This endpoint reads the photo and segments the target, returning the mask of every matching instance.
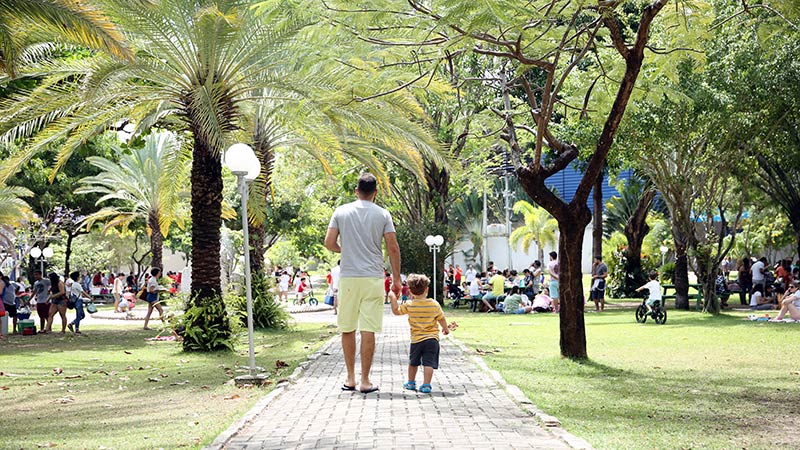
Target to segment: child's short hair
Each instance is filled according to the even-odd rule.
[[[658,273],[654,271],[653,271],[649,273],[649,279],[652,280],[656,280],[658,277]]]
[[[417,274],[410,274],[406,280],[409,288],[412,294],[417,295],[423,295],[428,287],[429,285],[429,279],[425,275]]]

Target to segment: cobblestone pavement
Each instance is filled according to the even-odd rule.
[[[379,392],[365,395],[358,392],[342,392],[340,387],[345,379],[345,369],[339,339],[335,340],[317,360],[311,363],[306,373],[276,397],[244,427],[230,437],[221,448],[230,449],[310,449],[314,448],[359,449],[427,449],[436,448],[471,449],[555,449],[570,448],[566,443],[544,428],[532,417],[521,410],[492,378],[473,364],[459,348],[443,338],[440,356],[440,369],[434,374],[432,395],[403,390],[406,374],[409,333],[405,317],[393,317],[387,308],[384,319],[384,332],[378,335],[371,380],[381,388]],[[360,363],[357,358],[357,378]],[[421,384],[421,369],[417,381]]]

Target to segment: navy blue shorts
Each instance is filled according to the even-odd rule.
[[[409,365],[417,367],[421,365],[425,367],[431,367],[434,369],[438,369],[439,357],[439,341],[433,337],[420,342],[411,344],[410,349],[410,360]]]

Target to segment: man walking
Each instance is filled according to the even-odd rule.
[[[339,281],[339,309],[337,321],[342,334],[342,344],[347,373],[347,378],[341,389],[348,391],[358,390],[363,393],[375,392],[379,388],[371,383],[369,378],[375,346],[375,333],[382,330],[384,287],[384,262],[381,242],[385,241],[392,273],[391,289],[398,297],[401,291],[400,264],[400,252],[392,219],[390,213],[374,203],[377,192],[377,181],[373,174],[362,173],[355,190],[357,200],[336,209],[332,216],[325,239],[325,247],[330,251],[341,253],[341,277]],[[361,331],[361,379],[358,388],[355,380],[356,328]]]

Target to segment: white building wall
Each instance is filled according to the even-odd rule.
[[[507,238],[503,236],[491,236],[487,238],[487,252],[489,261],[493,261],[496,267],[503,269],[509,266],[506,246]],[[528,253],[512,246],[511,256],[512,262],[511,267],[519,271],[530,266],[533,261],[538,258],[538,247],[533,243]],[[583,244],[582,272],[590,273],[593,256],[592,251],[592,223],[585,228]],[[464,251],[470,252],[473,244],[468,240],[462,240],[456,244],[454,254],[447,259],[447,263],[459,264],[462,268],[473,262],[471,258],[468,262],[464,255]],[[544,265],[549,261],[548,252],[557,251],[557,242],[555,248],[545,246],[544,250],[545,258]],[[474,260],[478,265],[480,260],[480,248]]]

